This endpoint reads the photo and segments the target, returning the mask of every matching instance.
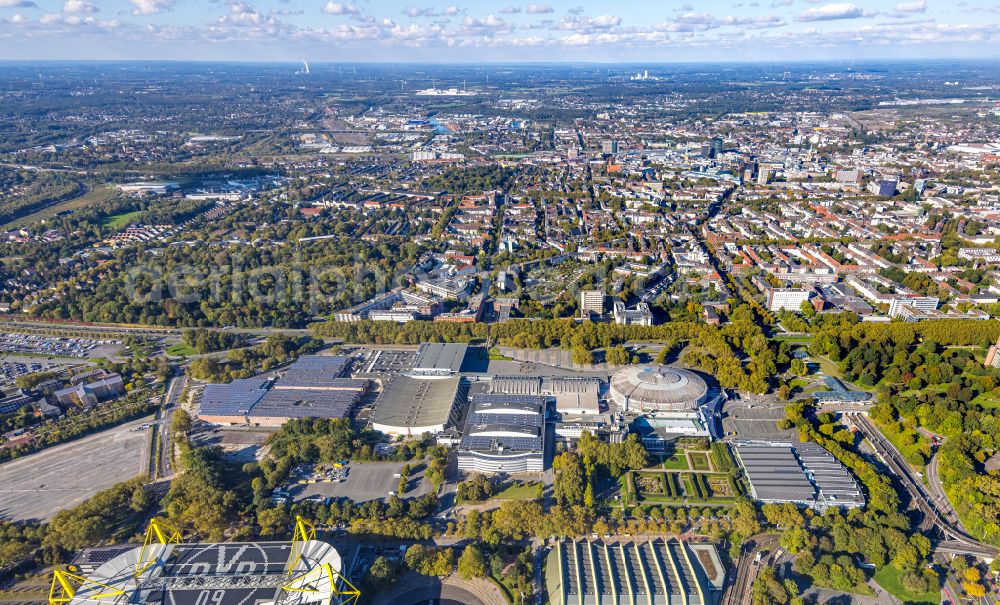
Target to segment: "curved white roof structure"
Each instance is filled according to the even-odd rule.
[[[614,374],[611,379],[611,396],[624,410],[643,412],[670,411],[694,411],[706,399],[708,392],[707,384],[700,376],[688,370],[660,365],[639,365],[625,367]]]

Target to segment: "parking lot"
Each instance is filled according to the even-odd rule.
[[[357,372],[363,375],[374,377],[404,373],[412,370],[416,359],[417,353],[415,348],[398,349],[394,348],[362,348],[357,352],[361,353],[361,359],[357,366]]]
[[[404,464],[393,462],[376,462],[372,463],[351,463],[346,466],[347,471],[346,478],[339,483],[319,481],[315,483],[293,483],[288,490],[295,502],[313,497],[324,498],[348,498],[357,502],[388,498],[391,492],[396,491],[399,480],[393,476],[400,472]],[[411,472],[408,490],[400,497],[417,497],[429,493],[429,483],[424,480],[424,465],[421,464]]]
[[[132,430],[151,421],[149,417],[41,451],[0,465],[0,521],[49,520],[60,510],[72,507],[102,490],[148,471],[150,434],[149,430]]]
[[[798,438],[796,430],[792,429],[782,431],[777,428],[776,421],[786,418],[783,406],[779,405],[755,404],[751,408],[749,404],[739,401],[730,401],[724,405],[723,429],[728,436],[740,439],[767,439],[786,440]]]
[[[70,357],[76,358],[99,357],[106,357],[117,353],[123,344],[119,341],[84,338],[55,337],[30,334],[0,333],[0,352],[31,355]]]
[[[43,362],[36,360],[26,360],[11,358],[0,362],[0,385],[14,383],[18,377],[29,374],[46,371],[55,371],[65,366],[61,364],[54,364],[50,362]]]

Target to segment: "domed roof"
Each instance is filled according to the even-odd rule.
[[[635,403],[656,407],[666,407],[674,409],[685,407],[695,409],[707,393],[707,385],[703,379],[693,372],[683,369],[660,365],[627,366],[614,374],[611,380],[611,388]]]

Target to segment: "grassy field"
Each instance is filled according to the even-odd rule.
[[[912,604],[921,604],[925,603],[937,605],[940,601],[940,591],[921,593],[911,593],[902,586],[900,578],[902,573],[891,565],[885,565],[874,575],[873,579],[885,590],[905,603]]]
[[[125,213],[107,217],[101,222],[105,226],[114,229],[121,229],[127,226],[134,221],[134,219],[142,212],[138,211],[132,211],[134,212]]]
[[[174,344],[167,348],[167,354],[173,356],[191,356],[197,354],[197,351],[188,344],[181,342]]]
[[[495,495],[494,498],[504,500],[530,500],[540,497],[540,484],[536,483],[515,483]]]
[[[1000,397],[991,392],[986,392],[979,395],[971,401],[973,402],[971,403],[979,405],[987,409],[995,409],[1000,408]]]
[[[809,335],[798,335],[792,336],[785,334],[778,334],[774,336],[774,340],[784,341],[792,343],[811,343],[813,337]]]
[[[661,467],[665,470],[689,470],[690,468],[686,453],[682,451],[678,451],[671,457],[662,459]]]
[[[815,356],[810,359],[819,364],[821,372],[825,375],[840,378],[843,376],[838,365],[834,362],[823,356]]]
[[[708,453],[704,452],[692,452],[687,455],[692,469],[700,471],[713,471]]]

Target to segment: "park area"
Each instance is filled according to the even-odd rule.
[[[732,472],[727,453],[718,454],[711,451],[688,449],[679,449],[669,454],[658,456],[656,464],[646,469],[629,473],[626,478],[627,502],[642,504],[675,504],[679,505],[712,503],[717,504],[733,503],[743,492]],[[715,460],[718,455],[725,455],[726,468],[720,469]]]

